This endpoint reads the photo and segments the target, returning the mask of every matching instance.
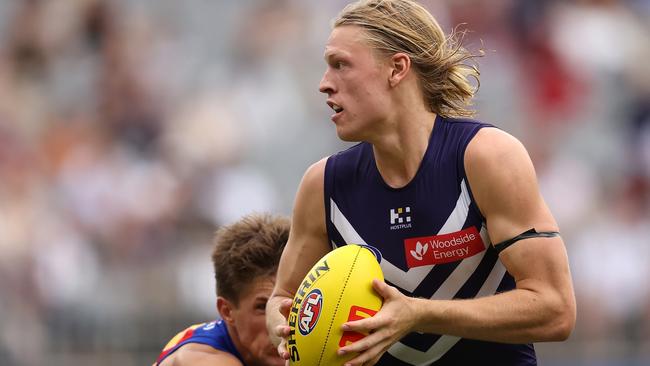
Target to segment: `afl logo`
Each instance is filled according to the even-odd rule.
[[[308,335],[314,328],[318,320],[321,313],[323,302],[323,297],[321,291],[318,289],[314,289],[304,297],[298,316],[299,329],[300,333],[304,336]]]

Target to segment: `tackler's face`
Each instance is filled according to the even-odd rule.
[[[334,113],[331,117],[336,126],[338,137],[345,141],[370,141],[374,135],[381,131],[382,124],[386,119],[390,106],[388,96],[390,71],[369,45],[365,38],[366,34],[360,27],[347,25],[334,28],[326,44],[324,55],[327,66],[319,86],[320,92],[327,94],[327,103]]]
[[[230,314],[232,320],[229,324],[233,338],[237,338],[237,343],[239,350],[247,365],[257,365],[284,366],[285,362],[278,354],[277,350],[270,341],[269,335],[266,326],[266,304],[271,295],[274,285],[274,276],[264,276],[256,278],[240,296],[238,305],[234,307]]]

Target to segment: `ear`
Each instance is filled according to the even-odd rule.
[[[389,78],[389,83],[391,87],[397,86],[408,74],[410,70],[411,66],[411,62],[410,57],[406,54],[401,52],[395,54],[391,57],[389,61],[389,65],[391,69],[391,74]]]
[[[217,309],[222,319],[227,323],[232,325],[234,320],[232,314],[233,310],[235,309],[234,305],[228,300],[224,298],[219,296],[217,299]]]

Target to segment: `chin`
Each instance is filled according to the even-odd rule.
[[[360,134],[353,132],[355,131],[346,131],[337,128],[337,135],[340,140],[347,142],[359,142],[363,140],[361,139]]]

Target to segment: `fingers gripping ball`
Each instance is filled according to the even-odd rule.
[[[355,354],[339,356],[335,353],[339,348],[362,338],[367,335],[355,332],[342,332],[341,327],[344,322],[373,316],[381,308],[383,299],[372,289],[372,280],[375,278],[383,280],[383,274],[379,265],[380,257],[379,252],[372,247],[356,245],[345,245],[330,252],[318,261],[304,278],[294,298],[289,315],[290,334],[287,343],[291,365],[302,366],[340,365],[353,358]]]

